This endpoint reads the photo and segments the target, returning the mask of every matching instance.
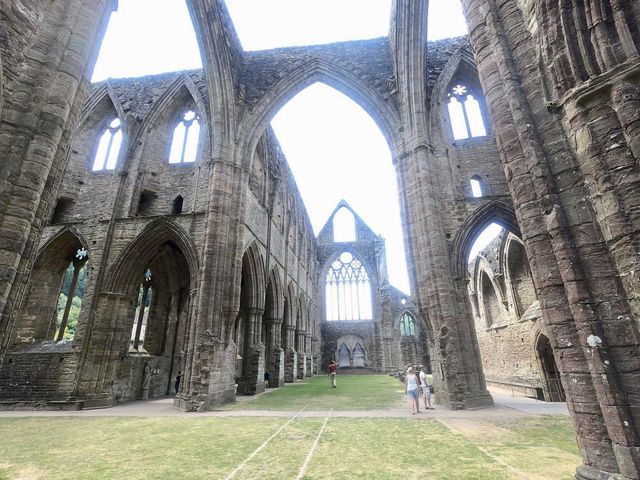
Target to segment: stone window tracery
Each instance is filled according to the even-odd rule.
[[[92,168],[93,171],[115,170],[122,142],[122,132],[120,119],[116,117],[105,127],[99,141]]]
[[[487,135],[486,128],[479,101],[478,102],[479,95],[468,86],[462,83],[454,83],[450,89],[448,95],[448,105],[447,105],[453,136],[455,140],[461,140],[478,137],[482,137]]]
[[[415,319],[408,313],[404,313],[400,321],[400,332],[401,336],[415,336],[416,334]]]
[[[169,164],[182,164],[195,162],[197,157],[200,132],[200,120],[197,114],[192,110],[187,110],[181,114],[180,119],[173,132],[171,148],[169,156]]]
[[[336,258],[330,266],[326,278],[325,290],[326,298],[326,316],[328,321],[339,321],[346,320],[350,321],[369,320],[373,319],[372,310],[371,283],[365,266],[349,252],[344,252]]]
[[[144,350],[144,343],[153,293],[153,274],[148,267],[143,276],[136,302],[135,316],[130,341],[130,349],[137,350]]]
[[[58,296],[55,321],[55,330],[54,339],[56,342],[64,340],[71,340],[74,338],[81,309],[83,296],[88,280],[88,271],[85,267],[88,257],[88,252],[83,246],[77,250],[75,255],[65,272]]]

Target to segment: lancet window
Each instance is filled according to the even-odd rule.
[[[200,121],[198,116],[193,110],[187,110],[180,115],[180,120],[174,129],[169,159],[169,164],[182,164],[195,162],[197,157],[200,132]]]
[[[468,86],[461,83],[454,83],[450,89],[448,95],[448,110],[453,136],[455,140],[462,140],[477,137],[482,137],[487,135],[486,129],[482,112],[478,98],[481,98]]]
[[[92,170],[94,171],[115,170],[123,138],[121,126],[121,122],[119,118],[115,118],[105,127],[99,141],[94,160]]]
[[[134,321],[130,341],[130,348],[134,350],[143,350],[146,331],[150,310],[153,292],[153,275],[150,269],[146,269],[142,281],[140,285],[136,302],[136,307]]]
[[[326,312],[327,320],[331,321],[352,320],[372,320],[372,302],[370,278],[363,264],[349,252],[343,252],[330,266],[326,278],[325,292],[326,296]]]
[[[408,313],[404,313],[400,321],[400,330],[401,336],[416,336],[416,330],[415,321],[413,317]]]
[[[82,304],[82,301],[88,278],[88,271],[85,266],[88,258],[88,252],[84,247],[80,247],[76,252],[74,257],[65,272],[58,296],[55,321],[55,332],[54,337],[55,341],[69,340],[73,339],[75,334]]]

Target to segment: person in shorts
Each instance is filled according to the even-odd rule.
[[[336,388],[336,383],[337,365],[335,361],[332,361],[328,366],[328,371],[330,378],[332,388]]]
[[[422,395],[424,402],[424,409],[433,409],[431,402],[431,391],[430,387],[426,373],[422,367],[419,374],[419,378],[421,386],[422,391]]]
[[[413,367],[409,367],[406,374],[405,379],[405,393],[412,407],[412,414],[420,413],[419,406],[419,400],[420,392],[418,384],[418,378],[415,373]]]

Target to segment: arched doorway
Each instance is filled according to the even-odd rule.
[[[366,365],[366,361],[365,352],[363,348],[359,342],[354,348],[353,353],[353,366],[357,368],[364,368]]]
[[[553,355],[553,351],[547,336],[543,334],[539,334],[536,343],[536,351],[542,376],[546,386],[544,394],[546,401],[557,402],[562,402],[566,400],[565,392],[560,380],[560,375]]]
[[[351,355],[349,350],[347,346],[343,343],[338,350],[337,356],[338,360],[338,366],[341,368],[345,368],[351,367]]]

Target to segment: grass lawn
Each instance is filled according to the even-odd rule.
[[[570,419],[562,416],[510,417],[489,420],[478,411],[477,416],[438,418],[436,409],[434,417],[380,418],[329,418],[322,435],[318,437],[326,418],[245,417],[212,417],[202,416],[168,417],[0,417],[0,431],[5,432],[0,443],[0,480],[65,480],[140,479],[175,480],[224,479],[240,465],[245,464],[233,478],[239,480],[295,479],[317,439],[317,444],[303,479],[363,479],[384,480],[429,478],[434,480],[571,479],[580,460]],[[308,383],[275,390],[233,407],[298,410],[308,405],[307,410],[383,409],[402,402],[402,385],[394,378],[382,376],[341,376],[337,389],[331,389],[325,377],[310,379]],[[264,447],[249,459],[260,446]]]
[[[224,479],[268,438],[286,423],[287,419],[257,418],[60,418],[0,418],[0,428],[7,433],[0,446],[0,479],[94,480],[99,479]],[[454,433],[436,420],[339,418],[329,419],[306,472],[305,479],[455,479],[492,480],[526,478],[557,480],[571,477],[580,460],[576,451],[569,419],[562,417],[540,417],[516,424],[501,424],[499,433],[475,437]],[[292,479],[296,477],[323,423],[323,418],[305,418],[292,421],[238,472],[236,479]]]
[[[287,410],[299,410],[306,406],[308,411],[321,410],[369,410],[388,409],[393,406],[403,405],[404,386],[397,378],[386,375],[337,375],[337,388],[331,388],[329,379],[327,375],[309,378],[300,383],[294,384],[288,384],[282,388],[274,389],[250,399],[226,406],[224,409]]]

